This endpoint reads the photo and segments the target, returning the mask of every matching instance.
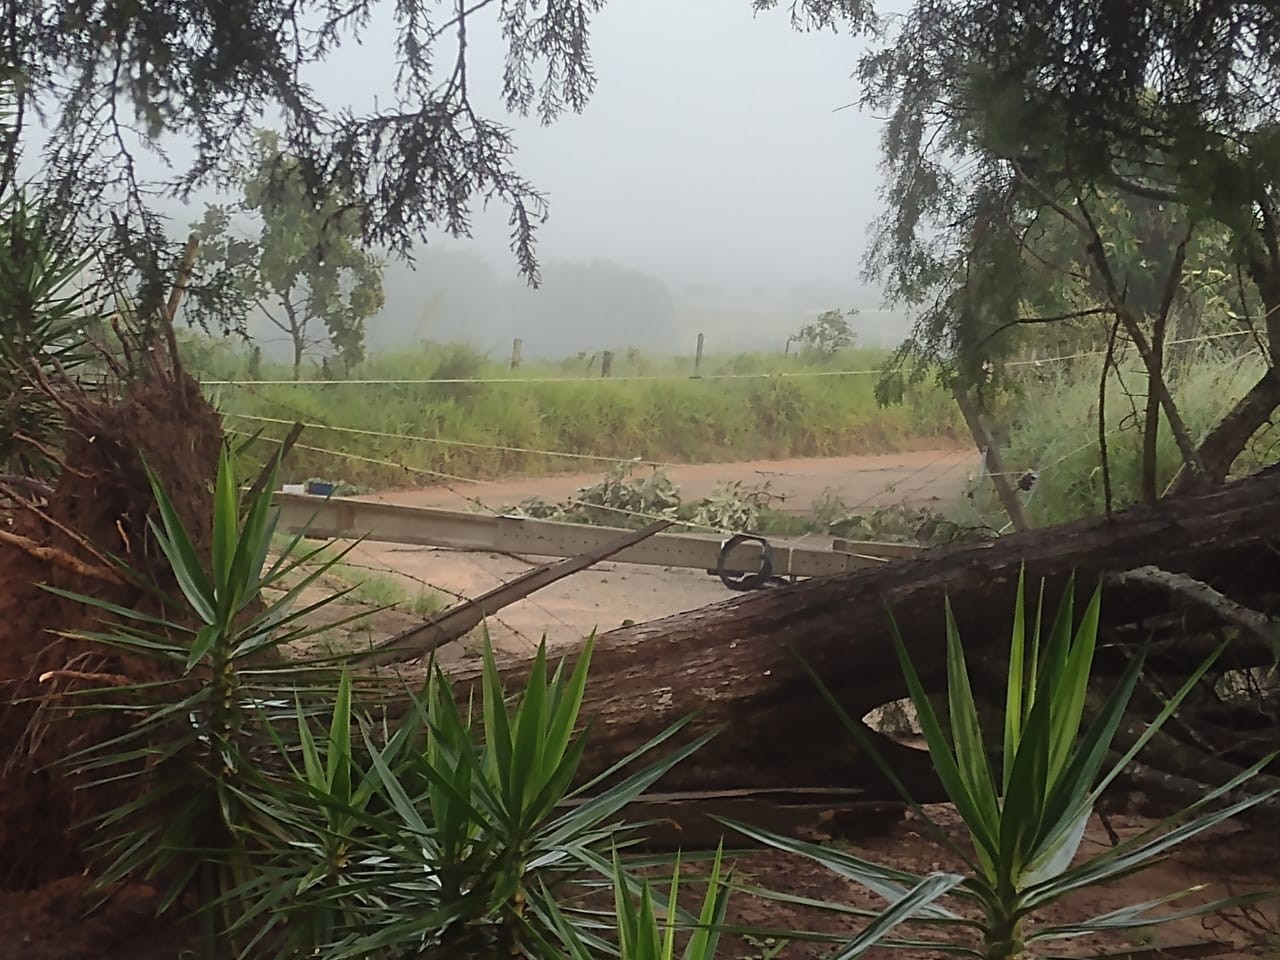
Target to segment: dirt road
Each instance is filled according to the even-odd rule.
[[[596,629],[608,630],[629,620],[639,622],[704,606],[736,595],[704,571],[604,563],[548,588],[502,611],[488,626],[496,647],[513,652],[530,648],[545,633],[552,645],[570,642]],[[806,513],[815,498],[829,487],[852,509],[904,503],[915,505],[947,501],[959,495],[968,476],[978,467],[976,455],[968,451],[928,451],[896,455],[686,466],[671,469],[686,501],[708,495],[719,482],[738,480],[748,483],[770,482],[771,488],[787,497],[784,508]],[[350,559],[371,569],[392,572],[412,590],[429,584],[450,594],[472,597],[528,569],[530,564],[511,557],[374,543],[359,545]],[[465,509],[478,501],[496,510],[535,495],[550,501],[568,497],[599,479],[600,474],[581,474],[469,485],[453,491],[437,488],[389,493],[375,498],[395,503]]]
[[[922,504],[934,500],[946,500],[958,495],[967,477],[978,468],[978,456],[972,451],[934,450],[896,454],[672,466],[668,471],[686,502],[708,497],[718,484],[737,480],[747,485],[768,484],[771,490],[785,498],[779,508],[787,512],[807,513],[823,491],[832,490],[853,510],[890,503]],[[534,495],[551,503],[571,497],[580,489],[598,482],[605,473],[600,471],[475,483],[394,492],[370,498],[411,505],[466,509],[477,501],[493,509],[515,505]]]

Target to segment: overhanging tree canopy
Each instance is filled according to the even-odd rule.
[[[523,274],[535,282],[534,234],[547,209],[544,196],[515,169],[511,130],[476,107],[469,82],[468,27],[485,18],[499,26],[506,53],[500,91],[508,111],[550,122],[564,111],[584,108],[596,82],[589,46],[590,24],[606,0],[252,0],[157,0],[140,5],[132,0],[1,0],[0,5],[0,78],[12,81],[16,121],[0,138],[0,187],[17,177],[19,154],[39,116],[51,133],[41,152],[48,191],[77,212],[86,237],[110,228],[112,266],[144,267],[151,297],[158,298],[175,253],[151,204],[154,189],[184,197],[208,188],[233,188],[254,148],[253,130],[268,110],[310,198],[321,206],[334,194],[358,213],[363,240],[402,253],[433,230],[466,235],[475,199],[498,200],[510,210],[511,245]],[[394,30],[394,63],[387,66],[385,107],[367,114],[319,101],[305,82],[306,72],[326,63],[341,46],[362,42],[390,22]],[[868,0],[793,0],[789,11],[798,25],[865,24]],[[143,182],[134,159],[142,152],[158,153],[160,137],[190,141],[193,158],[161,183]],[[215,284],[206,281],[195,304],[213,310]],[[777,0],[752,0],[757,10],[773,8]]]
[[[1049,315],[1023,312],[1043,294],[1047,266],[1035,249],[1046,228],[1074,236],[1081,283],[1119,333],[1133,342],[1149,373],[1148,433],[1161,417],[1173,432],[1188,464],[1187,480],[1221,481],[1250,438],[1280,403],[1280,379],[1273,362],[1280,348],[1280,17],[1274,5],[1215,0],[1192,4],[1161,1],[1067,3],[1054,0],[917,0],[881,45],[860,64],[864,106],[890,115],[883,139],[886,210],[875,231],[868,270],[895,299],[923,310],[911,352],[958,361],[958,373],[971,378],[1013,340],[992,335],[1022,321],[1045,322]],[[1202,442],[1190,436],[1164,383],[1161,361],[1171,305],[1185,281],[1187,256],[1202,237],[1214,237],[1237,274],[1242,325],[1256,330],[1270,359],[1261,379]],[[1117,202],[1146,223],[1144,256],[1125,263],[1108,234],[1108,206]]]

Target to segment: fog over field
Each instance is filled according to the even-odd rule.
[[[756,15],[744,0],[613,0],[595,20],[592,39],[598,86],[585,112],[544,125],[516,116],[517,169],[547,195],[552,212],[537,241],[545,282],[537,293],[527,288],[508,249],[507,211],[498,205],[476,216],[472,240],[456,241],[438,235],[419,251],[416,271],[392,260],[385,277],[386,309],[367,326],[371,349],[423,339],[462,340],[502,353],[520,335],[526,356],[555,356],[610,347],[689,352],[699,330],[707,335],[709,349],[779,348],[800,323],[833,306],[863,311],[854,326],[866,346],[898,342],[907,328],[902,318],[881,311],[881,296],[860,278],[868,227],[879,209],[877,159],[880,121],[850,105],[859,93],[852,74],[862,43],[848,36],[792,30],[785,8]],[[393,33],[389,22],[361,47],[351,46],[311,78],[318,97],[363,112],[389,100]],[[504,116],[497,93],[503,67],[501,38],[482,10],[469,29],[470,84],[479,108]],[[269,353],[287,352],[276,330],[255,321]],[[203,207],[171,205],[176,231],[198,216]]]

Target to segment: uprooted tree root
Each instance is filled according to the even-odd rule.
[[[120,790],[83,790],[84,779],[50,765],[111,734],[117,721],[76,713],[69,696],[74,690],[159,679],[155,664],[66,637],[68,633],[101,628],[102,613],[49,592],[46,586],[99,597],[121,606],[159,613],[158,601],[141,583],[164,589],[173,586],[172,575],[146,524],[155,506],[144,464],[155,472],[198,545],[207,537],[212,509],[212,487],[222,436],[221,424],[194,381],[175,364],[152,364],[144,376],[108,384],[90,393],[71,381],[39,383],[60,409],[63,434],[59,480],[45,494],[4,484],[0,527],[0,685],[0,741],[13,746],[0,770],[0,889],[27,888],[83,868],[83,837],[73,827],[121,800]],[[125,561],[138,580],[119,574],[109,561],[114,557]]]

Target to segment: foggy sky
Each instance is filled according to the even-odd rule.
[[[613,260],[660,277],[677,289],[692,280],[744,291],[814,286],[857,291],[867,226],[877,210],[879,121],[854,109],[833,112],[858,97],[852,73],[862,46],[852,37],[793,31],[785,8],[754,16],[749,0],[612,0],[594,21],[591,43],[599,85],[583,115],[567,114],[546,128],[533,119],[510,118],[517,145],[516,168],[549,196],[552,216],[540,233],[539,256],[546,260]],[[379,96],[387,103],[391,75],[392,29],[374,24],[376,32],[361,48],[350,45],[311,78],[324,101],[370,110]],[[497,115],[503,49],[495,33],[474,27],[468,32],[471,82],[482,107]],[[476,219],[476,245],[502,274],[513,272],[504,210]]]
[[[851,107],[859,92],[852,76],[864,43],[845,34],[794,31],[786,7],[756,16],[749,0],[611,0],[593,22],[591,47],[599,84],[583,114],[566,113],[550,126],[506,114],[499,99],[504,47],[486,9],[468,20],[469,87],[478,110],[515,128],[515,169],[549,197],[551,217],[538,233],[537,254],[545,265],[605,261],[661,280],[676,303],[681,338],[692,323],[722,343],[741,334],[743,346],[778,345],[799,319],[833,307],[860,307],[862,342],[895,343],[907,330],[899,316],[874,315],[881,296],[860,281],[868,227],[878,211],[880,121]],[[393,262],[387,274],[387,307],[369,329],[392,325],[391,338],[470,334],[493,345],[525,333],[523,316],[481,326],[473,292],[470,312],[439,296],[439,267],[412,275]],[[306,77],[325,104],[364,113],[392,103],[396,35],[387,4],[381,4],[362,45],[347,43]],[[475,212],[473,240],[453,241],[441,234],[427,237],[424,253],[475,252],[488,262],[496,287],[517,279],[505,208],[497,204],[487,213]],[[668,331],[632,323],[630,330],[604,329],[600,336],[611,344],[625,336],[643,347],[662,346]],[[204,202],[235,199],[208,195],[186,207],[173,200],[161,204],[179,235],[202,214]],[[165,176],[157,161],[140,157],[142,176]],[[165,142],[179,168],[190,156],[181,143]],[[451,61],[453,50],[445,45],[441,62]],[[719,324],[706,312],[725,311]]]

